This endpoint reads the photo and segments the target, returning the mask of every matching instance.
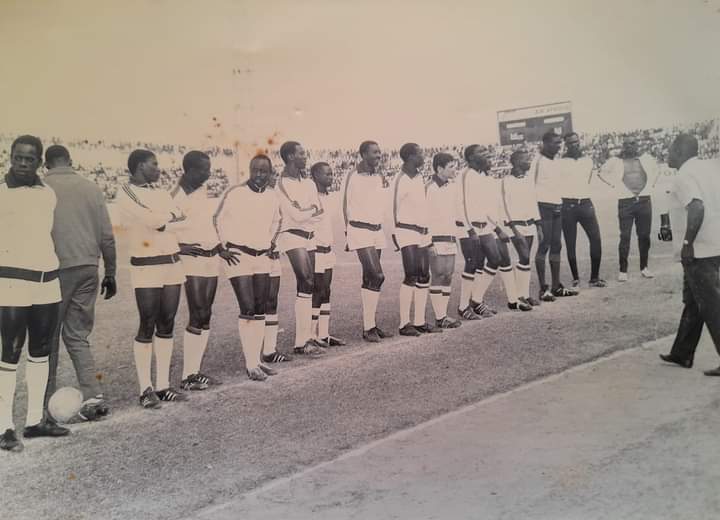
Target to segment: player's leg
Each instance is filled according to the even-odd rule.
[[[503,283],[508,301],[508,309],[515,310],[528,311],[532,310],[532,305],[524,301],[520,300],[520,296],[513,267],[508,244],[511,240],[504,241],[496,239],[497,248],[500,255],[500,264],[498,270]]]
[[[331,335],[329,330],[331,314],[331,292],[333,273],[333,268],[327,268],[322,275],[322,297],[320,314],[319,319],[319,328],[320,338],[326,342],[330,346],[343,346],[346,344],[343,340]]]
[[[531,272],[530,257],[534,236],[530,235],[520,237],[512,236],[511,240],[517,252],[518,260],[515,266],[515,276],[518,293],[518,300],[521,300],[533,306],[540,306],[540,301],[530,296],[530,288]]]
[[[476,244],[475,253],[476,273],[471,302],[475,313],[483,317],[490,317],[497,312],[485,302],[485,295],[487,290],[494,280],[500,265],[500,256],[497,246],[494,234],[479,235]]]
[[[550,250],[552,240],[553,224],[553,212],[552,205],[542,203],[538,203],[538,206],[541,219],[541,226],[543,237],[539,242],[535,257],[535,262],[536,270],[540,287],[540,299],[543,301],[554,301],[554,297],[551,292],[549,287],[546,282],[546,272],[545,267],[546,257]]]
[[[266,306],[266,315],[264,335],[262,360],[266,363],[289,362],[292,358],[288,355],[277,352],[278,318],[277,312],[280,283],[280,268],[279,264],[280,260],[276,258],[271,258],[270,263],[271,267],[270,271],[268,296]]]
[[[26,438],[45,436],[63,436],[69,434],[69,430],[58,425],[53,422],[43,421],[43,407],[48,375],[48,361],[51,345],[52,336],[57,326],[59,303],[32,305],[29,311],[27,323],[28,329],[28,349],[26,371],[25,375],[28,393],[28,403],[25,427],[23,435]]]
[[[171,387],[169,380],[170,369],[174,340],[174,330],[175,318],[179,304],[181,292],[181,284],[165,285],[161,294],[159,310],[156,322],[156,331],[153,340],[153,347],[155,352],[156,366],[156,393],[161,401],[186,401],[188,396]]]
[[[648,278],[652,278],[653,274],[648,269],[649,252],[651,245],[651,241],[650,237],[652,221],[652,205],[650,200],[646,200],[637,202],[636,225],[636,229],[638,240],[638,245],[640,260],[640,267],[642,276]]]
[[[47,411],[47,406],[50,398],[56,391],[56,381],[58,365],[60,353],[60,340],[67,310],[77,285],[78,280],[72,275],[71,270],[59,270],[59,280],[62,300],[59,307],[57,325],[52,337],[48,365],[49,369],[48,374],[48,380],[44,404],[46,418],[51,419]]]
[[[140,390],[140,404],[145,408],[160,408],[160,402],[151,381],[151,369],[153,349],[153,339],[155,334],[157,318],[159,316],[163,293],[162,287],[138,287],[134,289],[139,318],[138,330],[133,343],[133,352]]]
[[[363,339],[370,342],[379,342],[382,337],[390,337],[391,335],[379,329],[376,324],[376,311],[381,289],[385,279],[380,261],[381,251],[374,246],[370,246],[357,249],[357,255],[362,267],[362,272],[363,282],[361,290],[361,294],[363,311]]]
[[[258,272],[252,276],[254,303],[254,319],[250,325],[252,330],[251,334],[253,354],[257,362],[257,367],[267,375],[277,375],[276,371],[262,363],[262,348],[264,340],[267,303],[270,287],[270,280],[269,273],[265,272]],[[269,262],[265,263],[269,268]]]
[[[622,282],[627,281],[628,261],[632,228],[634,220],[634,215],[632,211],[632,203],[625,200],[618,200],[619,240],[618,248],[619,260],[619,273],[618,280]]]
[[[468,238],[459,238],[460,249],[464,259],[464,267],[461,276],[461,289],[458,310],[460,317],[466,320],[477,320],[481,318],[474,311],[470,303],[472,296],[472,291],[474,286],[475,274],[477,267],[475,261],[475,251],[477,238]]]
[[[211,380],[206,376],[200,374],[202,361],[207,347],[210,327],[211,311],[217,287],[217,277],[209,277],[188,275],[184,284],[189,316],[183,339],[183,369],[181,386],[182,390],[203,390],[208,388]],[[218,382],[213,377],[212,382]]]
[[[295,352],[299,354],[319,355],[323,353],[322,349],[311,341],[312,311],[312,302],[314,287],[314,266],[309,252],[304,248],[294,248],[286,252],[296,278],[297,286],[295,305]]]
[[[0,306],[0,335],[2,343],[2,355],[0,359],[0,449],[11,451],[19,451],[23,449],[23,444],[17,436],[13,420],[13,408],[17,379],[17,369],[27,333],[30,306],[20,307]]]
[[[429,257],[431,277],[430,298],[436,320],[436,326],[440,328],[456,328],[460,326],[460,321],[450,318],[447,314],[449,300],[451,292],[452,275],[454,270],[455,258],[455,254],[438,254],[437,246],[432,246]]]
[[[266,379],[265,373],[259,368],[262,345],[262,339],[255,336],[260,333],[256,330],[257,326],[256,322],[263,324],[263,337],[264,335],[264,321],[256,319],[256,307],[254,274],[247,274],[229,278],[236,297],[240,311],[238,322],[238,328],[247,374],[250,379],[262,381]]]
[[[576,249],[577,235],[578,216],[580,209],[579,205],[565,201],[562,206],[562,233],[564,237],[568,262],[573,278],[573,287],[579,287],[579,273],[577,263]]]
[[[410,312],[418,279],[419,269],[418,247],[415,243],[401,248],[401,255],[404,274],[404,278],[399,290],[400,324],[399,334],[405,336],[418,336],[421,334],[412,324],[410,320]]]
[[[577,294],[577,291],[564,288],[560,281],[561,252],[562,250],[562,218],[561,207],[556,205],[552,214],[552,226],[550,247],[549,254],[549,260],[551,272],[551,285],[553,296],[569,296]]]
[[[317,272],[317,266],[314,275],[314,289],[312,299],[312,316],[311,337],[318,339],[323,338],[320,334],[319,326],[324,286],[323,288],[324,272]]]
[[[418,247],[417,254],[417,280],[414,295],[414,317],[413,326],[422,333],[437,333],[442,332],[442,329],[430,324],[426,322],[426,306],[429,292],[430,282],[430,246]]]
[[[602,255],[601,235],[595,209],[593,204],[590,202],[583,205],[580,216],[579,222],[586,234],[589,242],[591,265],[590,287],[606,287],[606,282],[599,278],[599,274]]]

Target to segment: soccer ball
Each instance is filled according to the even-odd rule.
[[[81,410],[83,399],[82,393],[77,389],[73,387],[64,387],[57,390],[51,397],[48,404],[48,411],[56,421],[61,423],[66,422],[76,415]]]

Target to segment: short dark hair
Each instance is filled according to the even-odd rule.
[[[361,156],[362,156],[369,151],[370,146],[375,145],[379,146],[380,145],[376,142],[371,140],[367,140],[363,142],[362,142],[359,148],[359,152]]]
[[[38,137],[30,135],[21,135],[14,140],[11,146],[11,157],[13,153],[16,146],[21,144],[33,146],[36,150],[38,160],[41,161],[43,154],[43,145],[41,141]]]
[[[512,152],[511,156],[510,157],[510,163],[514,166],[519,156],[524,154],[528,154],[529,152],[527,149],[521,148]]]
[[[144,149],[136,149],[129,155],[128,160],[128,169],[131,175],[135,173],[139,164],[143,163],[156,155],[152,152]]]
[[[58,159],[64,159],[70,162],[70,154],[67,148],[61,145],[52,145],[48,147],[45,153],[45,162],[48,164],[52,164]]]
[[[577,136],[579,139],[579,134],[576,132],[573,131],[566,133],[563,137],[564,140],[566,140],[572,136]]]
[[[696,137],[690,134],[686,133],[679,133],[673,142],[672,145],[681,151],[685,156],[690,157],[694,157],[698,155],[699,149],[698,141]]]
[[[200,162],[204,160],[210,160],[210,157],[205,153],[201,151],[193,150],[184,155],[183,160],[182,166],[184,171],[186,172],[191,169],[200,166]]]
[[[434,172],[437,173],[439,168],[447,166],[450,163],[456,160],[451,154],[442,152],[434,155],[432,165]]]
[[[400,156],[403,161],[407,161],[415,152],[416,148],[420,146],[415,143],[406,143],[400,148],[399,153]]]
[[[280,150],[280,155],[283,162],[287,164],[288,160],[289,160],[289,156],[295,153],[297,147],[300,146],[300,143],[295,141],[287,141],[281,145]]]
[[[272,168],[272,162],[270,158],[267,155],[263,154],[257,154],[251,159],[250,164],[251,169],[253,164],[253,163],[257,161],[262,160],[267,161],[270,166],[271,170]]]
[[[323,161],[313,164],[310,170],[311,176],[315,177],[314,176],[319,173],[321,168],[326,166],[329,167],[331,166],[326,162],[321,162]]]
[[[553,130],[549,130],[543,134],[542,139],[543,143],[547,143],[551,142],[554,138],[559,137],[561,137]]]
[[[469,162],[471,156],[476,148],[480,147],[480,145],[478,144],[473,144],[466,147],[463,154],[465,161]]]

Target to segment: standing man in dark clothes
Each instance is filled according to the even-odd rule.
[[[116,295],[116,254],[114,236],[105,200],[101,190],[92,182],[78,175],[73,169],[69,152],[64,146],[53,145],[46,150],[45,161],[48,172],[44,181],[55,191],[57,199],[52,235],[60,265],[59,275],[62,298],[57,326],[52,341],[49,362],[49,375],[45,401],[46,416],[50,419],[47,409],[47,403],[56,389],[60,336],[73,363],[84,402],[79,414],[82,419],[93,420],[108,414],[109,410],[105,400],[88,338],[93,328],[98,287],[106,300]],[[104,277],[99,285],[98,262],[101,255],[104,263]]]

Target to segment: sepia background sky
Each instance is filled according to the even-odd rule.
[[[352,147],[369,137],[391,147],[410,140],[424,145],[497,141],[496,110],[566,100],[572,101],[576,130],[587,131],[638,128],[720,116],[720,0],[650,1],[588,0],[498,1],[324,0],[207,1],[155,0],[0,0],[0,130],[71,138],[145,140],[204,144],[238,142],[249,146],[292,137],[313,148]]]

